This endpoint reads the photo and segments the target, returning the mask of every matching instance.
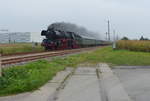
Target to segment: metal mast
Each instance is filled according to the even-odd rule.
[[[108,19],[108,34],[107,32],[108,36],[108,40],[110,41],[110,21]]]

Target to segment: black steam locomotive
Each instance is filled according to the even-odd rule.
[[[41,35],[47,37],[43,40],[42,45],[43,46],[45,47],[45,50],[58,50],[69,49],[73,49],[83,47],[88,47],[92,46],[105,45],[106,43],[105,41],[93,39],[94,38],[90,38],[86,36],[82,36],[77,34],[73,32],[64,31],[60,30],[57,30],[52,28],[50,29],[48,28],[47,30],[43,30],[41,33]]]

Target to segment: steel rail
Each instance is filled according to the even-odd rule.
[[[100,47],[91,47],[89,48],[82,48],[78,49],[64,50],[53,52],[55,51],[51,52],[47,52],[37,53],[24,55],[18,56],[12,56],[8,57],[10,56],[4,57],[2,57],[2,65],[15,64],[15,63],[28,62],[28,61],[40,59],[45,58],[57,56],[61,56],[62,55],[74,53],[83,51],[87,50],[85,51],[96,49]]]

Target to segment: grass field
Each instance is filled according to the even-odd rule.
[[[0,96],[14,94],[28,91],[32,91],[38,88],[43,85],[47,82],[52,79],[53,76],[58,72],[65,69],[67,67],[75,67],[79,64],[84,63],[88,63],[95,64],[101,62],[110,63],[108,64],[117,65],[150,65],[150,53],[142,52],[136,52],[124,50],[112,50],[112,48],[110,47],[106,47],[101,49],[95,50],[97,51],[83,53],[66,57],[67,58],[56,58],[52,60],[50,62],[46,60],[42,60],[35,62],[30,63],[22,66],[17,66],[3,70],[3,75],[4,76],[0,77]]]
[[[42,48],[40,44],[36,46],[34,46],[33,48],[32,43],[17,43],[13,44],[14,43],[10,44],[0,44],[0,52],[4,55],[14,54],[19,53],[35,52],[45,51],[44,50],[44,49],[43,46]]]
[[[122,41],[118,41],[117,44],[117,49],[123,49],[133,51],[137,51],[150,52],[150,41],[145,41],[131,40],[120,40]]]

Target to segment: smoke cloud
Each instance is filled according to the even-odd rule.
[[[83,27],[79,26],[75,24],[63,22],[57,22],[55,23],[54,23],[48,26],[48,29],[51,29],[64,31],[73,32],[79,35],[84,36],[90,38],[99,39],[103,39],[99,33],[94,32],[90,31]]]

